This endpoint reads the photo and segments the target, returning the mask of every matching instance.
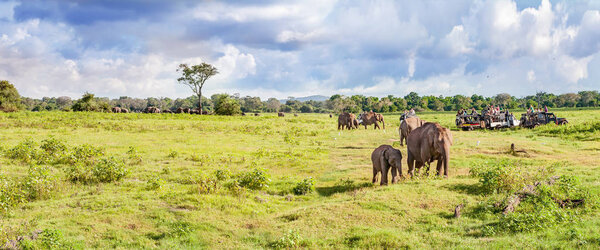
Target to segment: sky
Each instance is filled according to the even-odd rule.
[[[423,95],[479,95],[490,96],[501,93],[523,96],[542,91],[559,94],[584,90],[600,90],[600,1],[497,0],[405,1],[308,0],[294,1],[166,1],[140,0],[118,1],[0,0],[0,79],[10,80],[23,96],[38,98],[46,96],[63,96],[80,97],[85,91],[107,97],[186,97],[192,94],[189,88],[177,83],[177,66],[182,63],[197,64],[204,62],[214,65],[220,73],[207,81],[203,91],[205,95],[220,93],[282,98],[332,94],[378,96],[403,96],[413,91]]]

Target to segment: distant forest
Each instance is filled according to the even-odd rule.
[[[520,98],[504,93],[491,97],[476,95],[467,96],[463,95],[447,96],[421,96],[414,91],[403,97],[388,96],[380,98],[357,95],[350,96],[334,95],[323,101],[300,101],[293,98],[283,101],[273,98],[262,100],[258,97],[221,94],[214,94],[209,98],[202,98],[203,110],[213,111],[216,103],[224,99],[230,99],[239,104],[240,112],[256,112],[325,113],[345,111],[357,113],[362,111],[395,112],[413,108],[418,111],[454,111],[465,108],[472,108],[481,109],[489,105],[498,105],[510,109],[524,109],[531,106],[536,107],[546,106],[550,108],[563,107],[597,107],[600,103],[600,95],[598,91],[583,91],[576,93],[569,93],[557,95],[543,92]],[[94,102],[96,108],[90,111],[108,111],[113,107],[123,107],[135,112],[140,112],[149,107],[156,107],[162,110],[175,110],[179,108],[198,108],[198,97],[194,96],[174,99],[168,98],[156,98],[152,97],[143,99],[123,96],[117,99],[112,99],[100,97],[95,97],[91,94],[86,93],[81,99],[73,100],[69,97],[45,97],[41,99],[22,97],[21,102],[24,109],[33,111],[54,110],[70,111],[83,99]]]

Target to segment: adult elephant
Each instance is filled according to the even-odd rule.
[[[148,107],[143,111],[146,113],[159,113],[161,112],[160,109],[159,109],[155,107]]]
[[[357,121],[355,123],[356,117],[355,115],[351,113],[343,112],[338,117],[338,130],[342,130],[345,128],[349,130],[355,128],[357,128],[357,125],[356,126],[354,125],[359,123]]]
[[[408,117],[403,120],[399,128],[400,140],[400,145],[403,146],[407,139],[407,137],[411,132],[412,131],[421,126],[426,122],[417,117]]]
[[[124,113],[129,113],[129,110],[126,108],[121,108],[121,111],[119,112]]]
[[[374,124],[374,129],[381,129],[381,127],[379,125],[378,117],[376,113],[371,111],[372,112],[365,112],[360,115],[359,123],[361,123],[365,128],[366,130],[368,125]]]
[[[282,112],[278,112],[278,117],[283,117],[286,115]]]
[[[437,174],[440,175],[443,167],[445,177],[448,177],[448,166],[450,150],[450,146],[452,145],[452,136],[450,130],[441,126],[437,123],[433,123],[427,122],[422,126],[415,129],[408,135],[407,142],[407,150],[408,174],[412,177],[414,174],[414,168],[420,169],[422,166],[426,165],[428,173],[430,164],[435,160],[437,161]]]
[[[396,149],[389,145],[381,145],[372,152],[371,158],[373,166],[373,175],[372,182],[375,183],[377,182],[377,174],[381,171],[381,178],[380,185],[387,185],[388,183],[387,176],[388,178],[388,172],[391,168],[392,176],[392,183],[396,183],[398,179],[402,177],[402,155],[400,150]]]
[[[121,113],[121,108],[119,107],[113,107],[112,109],[112,113]]]
[[[379,121],[382,125],[383,129],[385,129],[385,124],[384,117],[383,115],[379,113],[375,113],[378,123]]]

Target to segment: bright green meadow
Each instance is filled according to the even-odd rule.
[[[454,125],[454,112],[422,113],[420,118],[452,128],[453,141],[448,179],[437,177],[433,166],[428,177],[423,170],[417,177],[386,186],[371,185],[372,169],[370,154],[380,144],[392,144],[406,156],[406,147],[399,147],[398,114],[385,114],[386,130],[337,130],[337,117],[329,118],[329,114],[303,114],[278,117],[276,113],[257,116],[204,116],[184,114],[131,114],[47,112],[0,113],[0,249],[8,241],[27,236],[15,245],[22,249],[67,248],[158,248],[162,249],[233,248],[251,249],[262,248],[366,248],[373,249],[396,248],[520,248],[580,248],[599,249],[600,242],[600,110],[557,110],[557,116],[567,118],[571,124],[561,127],[550,125],[529,129],[513,129],[486,131],[457,131]],[[510,195],[535,182],[541,182],[533,195],[525,196],[515,211],[503,216],[502,211]],[[460,204],[464,205],[459,218],[454,218],[454,208]],[[544,182],[553,176],[560,178],[553,185]],[[517,152],[509,152],[511,143],[515,144]],[[406,178],[407,166],[404,161],[403,172]],[[570,200],[584,200],[579,205]]]

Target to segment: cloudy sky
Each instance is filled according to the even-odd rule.
[[[183,97],[191,95],[190,90],[176,83],[178,64],[207,62],[216,66],[221,73],[207,82],[204,92],[209,95],[223,92],[256,96],[260,98],[335,94],[384,96],[390,94],[402,96],[412,91],[422,94],[447,95],[476,93],[488,96],[504,92],[520,96],[542,91],[558,93],[600,89],[600,1],[514,1],[506,0],[482,1],[459,0],[447,1],[347,1],[325,0],[277,1],[266,0],[248,1],[70,1],[0,0],[0,78],[12,81],[22,95],[31,97],[64,96],[79,97],[86,90],[99,96],[170,97]]]

